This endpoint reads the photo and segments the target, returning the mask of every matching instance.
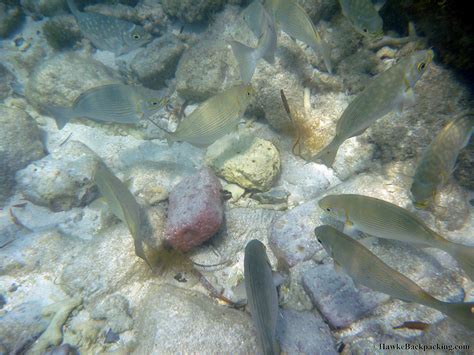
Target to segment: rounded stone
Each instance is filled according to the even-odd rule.
[[[52,211],[61,211],[68,210],[74,207],[84,206],[97,197],[98,193],[96,186],[93,180],[93,175],[96,168],[100,161],[99,157],[85,145],[77,141],[71,141],[56,151],[42,159],[31,164],[17,173],[16,178],[19,189],[27,199],[38,205],[49,207]]]
[[[40,132],[34,120],[24,111],[16,108],[12,108],[0,105],[0,202],[0,206],[9,197],[13,189],[14,183],[15,173],[26,166],[33,161],[44,157],[44,150]]]
[[[276,147],[269,141],[248,135],[242,136],[228,135],[217,141],[207,149],[205,158],[206,164],[210,167],[220,176],[229,182],[233,183],[250,190],[266,191],[270,189],[278,176],[280,171],[280,156]]]
[[[59,54],[48,60],[43,62],[37,67],[26,85],[25,95],[31,104],[43,109],[45,105],[62,106],[70,106],[78,96],[85,91],[94,87],[107,84],[120,82],[117,76],[108,68],[101,63],[89,58],[85,58],[73,53]]]

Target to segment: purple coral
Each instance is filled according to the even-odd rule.
[[[214,235],[219,229],[223,221],[224,212],[223,209],[223,201],[221,195],[221,185],[218,179],[210,169],[204,168],[194,175],[188,177],[181,181],[171,192],[169,196],[169,202],[168,217],[165,232],[166,242],[174,248],[182,252],[186,252],[199,245]]]

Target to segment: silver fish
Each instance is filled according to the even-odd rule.
[[[326,68],[329,73],[332,73],[332,66],[330,56],[330,48],[317,31],[308,15],[296,0],[266,0],[264,4],[271,16],[274,16],[277,23],[281,28],[285,32],[292,37],[301,41],[310,46],[313,50],[321,55],[325,64]]]
[[[145,254],[143,246],[142,233],[141,228],[142,222],[141,218],[140,207],[132,194],[122,182],[102,163],[97,166],[94,176],[94,180],[113,214],[123,222],[126,224],[134,240],[135,252],[136,255],[141,258],[151,267]]]
[[[279,310],[278,305],[278,297],[276,288],[273,279],[271,266],[267,256],[265,246],[259,241],[254,239],[247,243],[245,248],[244,265],[245,288],[253,322],[256,329],[262,348],[264,354],[280,354],[279,346],[275,337],[277,323]]]
[[[416,169],[411,188],[411,192],[414,204],[418,208],[426,208],[436,200],[436,194],[438,187],[447,182],[455,167],[455,163],[460,150],[468,143],[474,127],[474,112],[468,112],[460,115],[454,119],[443,128],[427,148],[420,161]]]
[[[90,13],[80,12],[76,6],[73,0],[67,0],[68,5],[77,22],[82,33],[87,38],[99,49],[110,51],[118,55],[122,55],[147,43],[153,39],[151,35],[143,29],[143,27],[130,22],[113,17],[95,13]]]
[[[404,105],[413,104],[415,99],[413,89],[416,83],[427,69],[433,58],[433,51],[429,50],[418,51],[409,56],[402,59],[395,65],[371,80],[367,86],[348,106],[337,123],[336,130],[336,134],[332,141],[320,152],[311,159],[314,161],[319,160],[324,164],[331,167],[334,162],[337,152],[341,144],[347,139],[361,134],[372,124],[377,120],[393,110],[402,111]]]
[[[383,21],[376,9],[371,0],[339,0],[343,15],[349,20],[357,32],[371,39],[377,39],[383,36]]]
[[[167,132],[167,138],[169,146],[175,141],[185,141],[193,145],[200,147],[204,147],[213,143],[218,139],[231,132],[236,128],[241,117],[254,96],[255,92],[251,85],[239,85],[230,88],[208,99],[201,104],[188,116],[181,121],[174,132]]]
[[[352,194],[342,194],[340,195],[328,195],[319,201],[319,206],[329,214],[340,221],[345,223],[346,227],[355,229],[376,237],[395,240],[410,243],[424,247],[434,247],[445,251],[455,258],[471,279],[474,280],[474,247],[451,242],[432,230],[419,218],[412,213],[398,206],[382,200],[367,196]]]
[[[275,54],[277,43],[277,36],[275,28],[275,24],[273,19],[259,2],[256,1],[249,6],[260,7],[259,13],[262,15],[255,18],[251,17],[249,21],[262,21],[258,24],[252,24],[251,28],[256,29],[259,25],[261,28],[261,33],[256,48],[249,47],[237,41],[230,41],[234,55],[239,63],[240,72],[242,81],[246,84],[250,82],[255,70],[258,61],[262,58],[270,64],[273,64],[275,60]]]
[[[387,265],[375,255],[360,243],[334,228],[330,226],[325,225],[315,228],[315,235],[327,252],[334,260],[336,265],[340,266],[349,274],[356,284],[360,284],[406,302],[415,302],[435,309],[447,315],[462,324],[469,329],[474,330],[474,314],[473,312],[474,302],[465,303],[461,302],[457,303],[451,303],[440,301],[429,294],[412,281],[397,271]]]
[[[120,84],[109,84],[89,89],[78,96],[71,107],[64,107],[46,106],[45,110],[55,118],[58,128],[61,129],[73,118],[86,118],[97,121],[122,123],[129,124],[137,124],[142,117],[147,118],[162,108],[168,102],[167,98],[157,91],[151,90],[143,87]]]

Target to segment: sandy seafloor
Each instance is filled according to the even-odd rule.
[[[331,43],[335,74],[328,75],[318,54],[279,31],[275,65],[259,62],[252,83],[258,93],[239,126],[239,135],[259,137],[244,154],[231,151],[235,136],[225,137],[206,151],[181,142],[169,147],[161,131],[145,120],[138,127],[74,120],[58,131],[53,119],[37,110],[44,102],[67,106],[85,89],[109,82],[139,83],[171,92],[171,106],[178,107],[186,100],[190,103],[187,112],[205,99],[238,82],[238,66],[226,41],[233,38],[256,44],[239,16],[240,6],[227,5],[205,25],[186,25],[166,15],[159,1],[143,0],[133,9],[124,7],[118,12],[150,26],[159,24],[159,35],[145,47],[121,57],[97,50],[84,38],[67,50],[54,50],[46,41],[41,27],[50,18],[27,15],[21,29],[0,42],[0,63],[15,76],[14,92],[7,87],[0,106],[0,148],[2,208],[0,212],[0,353],[38,352],[67,343],[83,354],[106,353],[258,353],[257,338],[248,312],[236,310],[214,300],[185,265],[175,265],[161,272],[153,272],[134,253],[132,239],[127,229],[100,199],[91,179],[91,163],[99,158],[128,186],[151,219],[156,245],[166,224],[167,195],[182,179],[206,165],[214,166],[211,157],[230,145],[225,155],[233,163],[220,170],[222,187],[233,195],[225,203],[225,222],[215,236],[189,254],[196,263],[211,264],[230,259],[225,267],[198,268],[215,287],[230,299],[239,299],[243,273],[243,252],[246,242],[255,238],[265,243],[274,270],[280,266],[274,252],[292,266],[279,290],[281,319],[277,337],[285,353],[383,353],[390,344],[419,344],[429,346],[474,346],[474,334],[441,313],[427,307],[405,303],[355,285],[347,277],[334,271],[331,259],[314,238],[313,229],[326,221],[316,202],[328,193],[358,193],[384,199],[414,212],[448,240],[474,246],[474,218],[471,192],[454,176],[440,191],[438,205],[431,211],[415,210],[408,193],[415,165],[436,132],[457,113],[469,107],[468,89],[458,82],[451,71],[435,62],[415,87],[417,102],[400,115],[389,113],[360,136],[347,140],[340,148],[333,168],[308,162],[292,153],[294,135],[280,101],[280,89],[285,90],[291,106],[300,113],[302,156],[317,152],[334,135],[335,124],[349,102],[361,91],[371,77],[393,65],[395,59],[424,44],[420,37],[405,45],[374,48],[352,29],[337,7],[315,24]],[[400,243],[372,238],[364,243],[379,257],[439,299],[453,302],[474,301],[473,283],[448,254],[433,248],[421,249]],[[259,202],[255,191],[268,185],[288,193],[287,200]],[[166,108],[153,117],[161,124],[176,125],[176,110]],[[427,331],[392,328],[406,321],[423,321],[431,325]],[[243,174],[250,178],[250,183],[238,180]],[[252,168],[251,161],[257,159],[262,165]],[[97,9],[113,10],[110,4]]]

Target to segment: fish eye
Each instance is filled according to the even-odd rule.
[[[158,105],[158,102],[154,101],[152,103],[153,107],[154,106]]]
[[[133,38],[136,39],[140,39],[140,35],[138,34],[133,34]]]
[[[364,33],[368,33],[368,29],[367,28],[363,28],[363,31]]]
[[[418,70],[421,71],[425,69],[426,65],[426,63],[424,62],[420,62],[422,63],[418,64]]]
[[[326,208],[326,211],[331,212],[331,208]]]
[[[321,240],[318,238],[317,237],[318,242],[322,244]]]

